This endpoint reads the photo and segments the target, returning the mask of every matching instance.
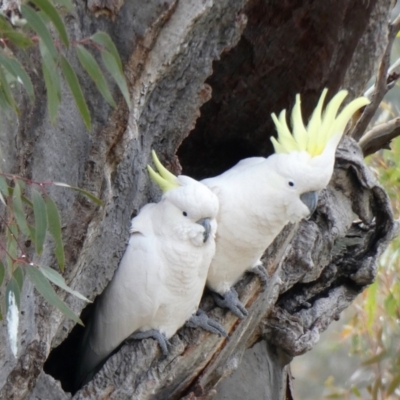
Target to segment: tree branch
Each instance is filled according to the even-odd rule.
[[[359,141],[363,135],[386,93],[391,87],[394,77],[388,73],[390,62],[390,56],[394,40],[395,40],[396,36],[400,29],[400,13],[393,22],[389,25],[388,42],[379,67],[376,81],[374,87],[374,91],[371,96],[371,103],[366,108],[350,134],[350,135],[354,140]]]
[[[400,116],[385,123],[379,124],[369,131],[360,139],[359,144],[362,150],[365,157],[374,153],[382,149],[390,149],[390,142],[395,138],[400,135]]]
[[[297,275],[297,281],[281,295],[270,315],[264,322],[262,329],[268,341],[283,349],[287,354],[293,357],[308,352],[319,339],[320,333],[324,331],[333,320],[337,320],[342,312],[366,286],[372,283],[377,273],[377,259],[398,230],[398,226],[394,221],[388,196],[372,174],[363,163],[363,155],[355,142],[345,138],[338,151],[334,175],[328,188],[323,194],[313,221],[303,221],[292,244],[292,249],[284,261],[282,281],[286,282],[286,276]],[[321,223],[331,226],[331,237],[325,237]],[[308,245],[302,245],[303,237],[307,236]],[[354,221],[354,213],[364,222]],[[310,236],[310,226],[317,225]],[[341,203],[340,211],[336,207],[336,203]],[[347,205],[344,196],[350,201]]]

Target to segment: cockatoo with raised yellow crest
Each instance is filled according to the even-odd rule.
[[[77,388],[90,380],[111,353],[127,338],[139,339],[152,337],[158,341],[163,353],[168,354],[168,341],[187,320],[191,327],[201,327],[209,331],[227,336],[221,325],[207,317],[205,313],[197,311],[205,285],[208,269],[215,251],[216,216],[218,211],[218,198],[206,186],[187,176],[175,176],[164,168],[153,151],[153,160],[159,173],[148,167],[151,178],[159,185],[164,193],[159,203],[146,204],[137,216],[132,219],[129,243],[114,277],[96,303],[94,312],[87,327],[83,342],[76,380]]]
[[[214,293],[214,298],[219,306],[228,308],[239,317],[243,319],[247,312],[233,287],[247,270],[252,270],[266,274],[260,259],[264,252],[288,222],[295,223],[312,214],[317,205],[318,193],[328,185],[333,172],[336,150],[348,122],[355,111],[369,103],[368,99],[361,97],[352,101],[338,114],[339,109],[348,92],[343,90],[336,94],[322,112],[324,102],[327,92],[325,88],[306,128],[303,122],[301,111],[300,96],[296,95],[296,101],[291,115],[292,135],[286,121],[286,110],[282,111],[278,117],[272,113],[272,118],[277,130],[278,138],[271,137],[275,153],[267,158],[257,157],[245,159],[221,175],[201,181],[218,196],[220,205],[217,221],[216,253],[211,264],[207,279],[207,285]]]

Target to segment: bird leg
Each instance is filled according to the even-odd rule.
[[[214,292],[212,293],[214,300],[219,307],[223,308],[227,308],[240,319],[242,319],[249,314],[246,309],[239,299],[236,291],[232,286],[231,289],[222,295],[218,293]]]
[[[133,339],[138,340],[149,338],[153,338],[153,339],[157,340],[161,348],[162,352],[164,356],[168,356],[169,352],[167,347],[171,345],[170,344],[166,337],[160,332],[157,330],[153,329],[145,331],[141,332],[142,331],[135,332],[128,337],[127,340]]]
[[[223,337],[229,337],[223,326],[216,321],[207,316],[207,315],[202,309],[198,309],[197,313],[191,316],[191,318],[187,321],[185,325],[191,328],[201,328],[205,330]]]

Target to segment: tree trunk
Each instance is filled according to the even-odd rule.
[[[87,131],[65,85],[57,126],[51,126],[46,112],[44,82],[36,75],[37,100],[33,109],[21,96],[22,112],[17,121],[3,118],[1,145],[4,161],[2,170],[40,181],[51,179],[88,189],[102,199],[105,205],[99,208],[74,192],[54,187],[50,193],[61,210],[67,267],[64,275],[70,286],[92,300],[105,289],[118,265],[127,243],[130,220],[145,203],[159,200],[159,194],[150,182],[145,167],[150,161],[150,150],[155,149],[164,164],[174,173],[181,172],[199,178],[216,175],[245,157],[272,154],[270,137],[274,132],[270,114],[292,106],[297,92],[302,94],[304,117],[308,117],[324,87],[330,87],[330,97],[341,87],[349,88],[352,95],[359,95],[374,72],[386,44],[389,4],[386,0],[353,1],[197,0],[134,1],[88,0],[86,5],[78,2],[76,12],[66,17],[69,32],[76,41],[102,30],[109,32],[121,53],[133,106],[129,111],[120,95],[118,110],[113,111],[82,73],[78,72],[93,118],[92,132]],[[230,313],[215,307],[207,294],[201,305],[228,330],[229,340],[197,330],[183,328],[172,339],[173,346],[168,358],[162,358],[157,342],[150,340],[126,342],[106,363],[92,381],[74,395],[73,399],[283,399],[289,390],[287,366],[292,358],[311,349],[323,331],[376,276],[376,259],[386,246],[394,230],[393,218],[386,194],[364,165],[362,155],[355,141],[346,138],[338,151],[335,172],[329,187],[321,193],[317,211],[311,219],[286,228],[267,251],[264,259],[270,278],[264,289],[256,278],[248,275],[236,286],[241,299],[249,310],[249,316],[240,321]],[[76,334],[69,335],[75,324],[44,301],[26,279],[21,300],[18,359],[14,358],[9,347],[5,321],[0,328],[0,399],[70,399],[68,374],[74,367],[74,359],[68,359],[66,343],[55,350],[44,367],[50,353],[69,336],[69,348],[74,348]],[[59,291],[69,306],[79,315],[87,304]],[[48,242],[39,264],[56,266],[51,250],[52,243]],[[79,70],[76,60],[71,56],[70,62]]]

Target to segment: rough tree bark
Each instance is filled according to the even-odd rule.
[[[296,93],[302,93],[304,113],[308,117],[323,87],[330,87],[332,93],[342,87],[348,87],[353,95],[359,95],[374,72],[386,44],[389,5],[387,0],[352,1],[198,0],[135,1],[90,0],[77,4],[76,13],[66,17],[69,33],[78,41],[100,29],[108,31],[116,42],[123,59],[133,105],[129,112],[121,97],[116,112],[110,109],[89,81],[80,75],[94,120],[92,131],[87,132],[65,87],[58,125],[52,127],[47,116],[43,80],[35,75],[38,98],[33,108],[21,97],[23,111],[17,121],[3,120],[1,143],[4,158],[3,169],[38,181],[52,179],[88,189],[105,201],[100,209],[75,193],[57,188],[51,192],[61,210],[67,262],[65,277],[69,285],[92,300],[103,291],[116,269],[127,243],[130,220],[145,203],[158,200],[159,194],[150,183],[145,169],[152,147],[174,173],[183,172],[196,178],[217,175],[245,156],[271,155],[270,135],[274,133],[269,113],[291,107]],[[395,228],[387,196],[363,163],[362,155],[355,141],[346,138],[338,152],[335,173],[328,188],[321,194],[317,211],[311,219],[286,228],[266,253],[264,259],[270,278],[264,290],[256,278],[247,275],[237,286],[240,297],[249,309],[249,316],[242,321],[214,306],[209,297],[205,296],[203,306],[224,325],[230,336],[229,341],[197,330],[182,329],[173,337],[171,354],[164,360],[154,340],[127,342],[108,361],[91,382],[74,395],[73,399],[282,399],[287,391],[287,366],[292,358],[311,349],[322,332],[375,277],[377,258],[389,241]],[[10,352],[5,324],[0,327],[0,399],[69,399],[68,372],[75,367],[72,359],[63,364],[67,351],[54,350],[51,367],[42,368],[51,351],[61,344],[71,332],[73,323],[47,304],[26,280],[23,292],[18,359]],[[71,296],[64,298],[74,311],[80,313],[86,304]],[[48,242],[40,263],[55,266]]]

